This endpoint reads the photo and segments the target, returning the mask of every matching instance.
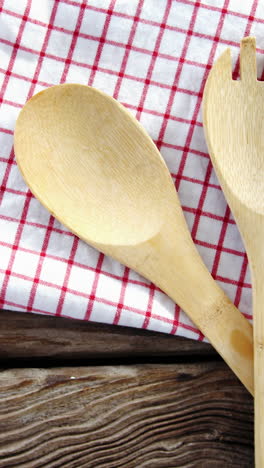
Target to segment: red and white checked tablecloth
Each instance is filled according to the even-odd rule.
[[[27,311],[144,328],[201,339],[201,334],[183,312],[169,298],[140,276],[86,245],[55,220],[30,193],[19,172],[14,158],[13,145],[13,130],[19,110],[33,94],[51,85],[66,82],[88,84],[98,88],[113,96],[127,107],[145,127],[159,148],[172,174],[193,239],[201,255],[213,276],[231,299],[250,320],[251,316],[251,286],[247,260],[242,242],[211,165],[204,138],[201,117],[201,101],[204,84],[212,63],[227,46],[232,47],[235,77],[239,73],[237,60],[240,38],[250,34],[257,37],[259,77],[262,73],[264,52],[264,5],[263,1],[211,0],[86,0],[0,0],[0,84],[1,88],[0,135],[0,306],[10,310]]]

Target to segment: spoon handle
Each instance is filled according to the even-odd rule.
[[[175,232],[172,226],[166,226],[163,231],[153,239],[142,245],[142,252],[137,248],[138,265],[133,264],[133,268],[154,283],[162,290],[187,313],[190,318],[202,332],[249,391],[253,395],[253,335],[252,326],[234,305],[214,280],[203,262],[195,247],[187,230],[182,228],[182,239],[179,227]]]
[[[215,282],[215,299],[208,308],[203,310],[203,316],[197,319],[197,325],[229,366],[253,396],[254,393],[253,352],[253,338],[252,327],[248,320],[244,317],[220,288],[218,290],[218,286]]]
[[[211,281],[211,286],[209,289],[210,283],[209,278],[202,278],[206,280],[207,291],[203,286],[203,279],[198,287],[200,290],[200,296],[196,291],[196,296],[201,297],[199,302],[193,301],[189,303],[179,304],[183,309],[187,311],[190,317],[237,376],[252,395],[254,394],[253,360],[253,338],[252,327],[246,318],[242,315],[209,274]],[[169,296],[175,300],[173,291],[170,286],[166,291]],[[262,360],[262,368],[264,368],[264,360]],[[192,293],[188,296],[192,299]],[[264,412],[263,414],[263,424],[264,422]],[[263,298],[262,305],[264,301],[264,294]],[[264,397],[263,392],[261,398]]]

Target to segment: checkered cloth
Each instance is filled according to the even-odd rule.
[[[247,260],[242,242],[211,165],[204,138],[201,117],[201,101],[204,84],[212,63],[227,46],[232,46],[235,77],[239,73],[237,60],[240,38],[250,34],[257,37],[259,76],[261,74],[264,50],[264,5],[262,1],[212,0],[115,0],[0,0],[0,78],[1,92],[0,133],[0,306],[9,310],[26,311],[143,328],[181,335],[197,339],[204,339],[191,321],[169,298],[140,276],[82,242],[51,216],[31,194],[18,171],[13,152],[13,129],[20,109],[32,95],[49,86],[65,82],[88,84],[100,89],[113,96],[128,108],[144,126],[160,150],[171,172],[192,237],[205,263],[221,287],[246,316],[251,319],[251,285]]]

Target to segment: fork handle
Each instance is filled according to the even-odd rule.
[[[255,398],[255,464],[256,468],[264,468],[264,295],[263,272],[263,263],[261,270],[257,274],[255,267],[252,268],[253,284],[253,319],[254,341],[254,376]]]

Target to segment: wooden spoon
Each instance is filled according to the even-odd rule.
[[[121,104],[105,94],[87,86],[72,84],[65,84],[49,88],[34,96],[21,111],[15,127],[15,152],[18,164],[25,180],[34,194],[53,215],[79,237],[99,250],[133,269],[157,285],[184,309],[252,394],[253,387],[252,327],[234,306],[212,278],[201,259],[191,239],[169,171],[155,145],[142,127]]]
[[[252,277],[253,289],[254,347],[255,395],[255,451],[257,467],[264,467],[264,242],[264,94],[264,82],[257,82],[256,67],[255,38],[248,37],[241,40],[240,61],[241,81],[233,81],[231,73],[231,56],[229,48],[223,53],[213,67],[207,80],[203,102],[203,115],[206,137],[212,161],[243,238],[248,255]]]

